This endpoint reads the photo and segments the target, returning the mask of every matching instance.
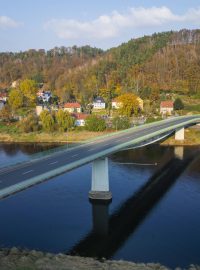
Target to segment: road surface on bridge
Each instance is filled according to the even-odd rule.
[[[116,152],[124,149],[129,146],[133,146],[156,135],[162,136],[166,131],[171,132],[179,128],[200,122],[200,115],[196,116],[178,117],[157,122],[152,124],[148,124],[138,127],[129,129],[125,131],[113,133],[112,135],[101,137],[89,142],[73,148],[64,150],[53,154],[26,162],[0,169],[0,198],[4,197],[23,189],[75,168],[90,162],[98,158],[104,157]]]

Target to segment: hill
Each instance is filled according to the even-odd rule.
[[[198,98],[200,97],[200,30],[184,30],[177,32],[167,32],[159,33],[132,40],[117,47],[106,51],[88,46],[67,48],[66,47],[56,48],[48,51],[42,50],[30,50],[25,52],[15,53],[10,52],[4,53],[0,53],[0,87],[5,88],[9,87],[13,81],[21,79],[30,78],[35,80],[39,83],[43,83],[45,88],[51,89],[59,96],[61,101],[76,99],[84,104],[90,102],[94,96],[101,94],[107,100],[125,92],[133,92],[146,99],[156,99],[158,95],[174,93],[178,95],[192,96]]]

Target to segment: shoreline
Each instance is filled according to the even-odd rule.
[[[15,247],[9,249],[0,249],[0,269],[5,270],[17,270],[21,269],[32,270],[86,270],[90,269],[93,270],[161,270],[180,269],[196,270],[200,269],[200,266],[191,264],[186,268],[182,268],[178,267],[174,268],[170,268],[159,263],[136,263],[124,260],[107,260],[103,258],[99,260],[93,258],[76,256],[71,256],[63,254],[64,253],[55,254],[33,250],[19,249]]]
[[[76,131],[71,131],[66,133],[44,133],[40,132],[32,133],[23,133],[19,134],[13,133],[0,133],[0,143],[54,143],[58,144],[71,143],[84,143],[90,140],[94,139],[98,137],[107,135],[111,133],[111,131],[103,132]],[[175,141],[174,136],[169,138],[164,141],[160,142],[161,145],[170,146],[200,146],[200,127],[192,127],[185,130],[185,141]]]

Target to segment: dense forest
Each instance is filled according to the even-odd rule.
[[[169,93],[177,93],[196,96],[200,95],[200,30],[182,30],[178,32],[173,31],[154,34],[150,36],[134,39],[115,48],[112,48],[106,51],[88,46],[79,47],[75,46],[71,47],[56,47],[49,51],[32,49],[24,52],[15,53],[11,52],[4,52],[0,53],[0,89],[10,88],[13,81],[28,79],[33,79],[47,90],[51,90],[59,97],[61,101],[77,100],[83,104],[91,101],[96,95],[101,95],[107,100],[124,93],[129,92],[134,93],[143,98],[156,98],[156,94]]]

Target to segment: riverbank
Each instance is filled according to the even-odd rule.
[[[93,132],[82,130],[84,131],[78,130],[74,130],[76,131],[71,131],[63,133],[58,132],[50,133],[38,132],[26,133],[4,132],[0,131],[0,142],[11,143],[78,143],[82,142],[105,135],[112,133],[114,131],[97,132]],[[196,145],[200,145],[200,126],[196,126],[185,130],[185,140],[183,141],[175,141],[174,136],[171,137],[160,144],[164,145],[185,145],[183,146],[189,145],[187,146]]]
[[[87,258],[76,256],[70,256],[63,254],[57,254],[45,253],[38,251],[33,250],[31,251],[26,250],[22,250],[15,248],[9,249],[0,249],[0,269],[3,270],[169,270],[170,268],[164,266],[158,263],[146,263],[148,264],[141,263],[137,263],[120,260],[121,261],[109,260],[103,260],[99,261],[95,259],[91,258]],[[199,270],[200,266],[190,265],[187,270]],[[181,270],[181,268],[176,268],[177,270]]]

